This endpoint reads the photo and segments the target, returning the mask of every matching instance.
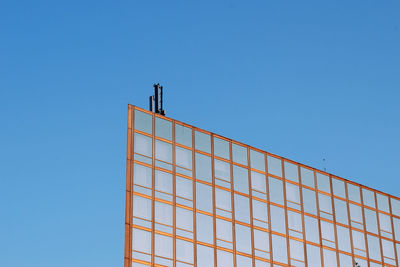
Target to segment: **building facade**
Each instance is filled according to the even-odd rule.
[[[327,267],[346,266],[400,266],[400,198],[393,196],[244,144],[163,116],[129,105],[126,210],[126,234],[125,267],[153,266],[200,267],[235,267],[298,266]]]

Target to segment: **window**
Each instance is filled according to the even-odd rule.
[[[307,260],[308,266],[317,267],[323,266],[321,264],[321,255],[320,248],[316,246],[308,244],[306,245],[307,255]]]
[[[151,232],[135,228],[132,228],[132,245],[133,255],[132,253],[133,258],[137,258],[138,259],[147,261],[151,261],[151,253],[152,243]]]
[[[371,235],[367,235],[368,246],[369,256],[372,259],[379,261],[381,261],[381,250],[379,240],[379,238]]]
[[[172,227],[173,223],[173,206],[162,202],[156,201],[155,202],[155,222]],[[168,231],[168,229],[167,229],[163,229],[161,230]]]
[[[249,198],[238,194],[235,194],[234,196],[235,212],[235,219],[242,222],[249,223],[250,223],[250,211]]]
[[[290,239],[289,241],[290,251],[291,261],[292,265],[297,266],[305,266],[304,263],[304,248],[303,243],[295,240]]]
[[[203,242],[211,244],[214,244],[214,240],[213,221],[213,217],[199,213],[198,212],[196,216],[197,234],[197,240]]]
[[[343,181],[333,178],[332,177],[333,194],[336,196],[343,197],[341,198],[346,198],[345,183]]]
[[[269,245],[270,240],[269,237],[269,233],[264,231],[259,231],[261,230],[254,229],[254,238],[255,254],[256,256],[268,259],[270,258],[269,254],[270,250]]]
[[[230,185],[231,177],[230,168],[230,164],[227,162],[221,160],[215,159],[214,161],[215,175],[216,179],[215,183],[222,186],[229,188],[231,187]]]
[[[383,236],[391,239],[393,238],[392,233],[392,229],[391,220],[390,216],[387,215],[382,213],[379,213],[379,223],[382,237]]]
[[[250,164],[251,168],[259,170],[265,172],[265,155],[262,153],[252,150],[250,150]]]
[[[300,196],[299,187],[296,185],[286,182],[286,194],[287,206],[298,210],[301,210]]]
[[[267,199],[266,176],[263,174],[253,171],[251,171],[251,181],[253,192],[252,190],[252,195],[266,200]]]
[[[349,204],[350,210],[350,212],[351,226],[359,229],[363,229],[363,225],[362,210],[360,206],[353,204]]]
[[[248,165],[248,161],[247,148],[236,144],[232,143],[232,147],[233,161],[243,165]]]
[[[362,189],[363,197],[363,204],[367,206],[375,208],[376,207],[375,202],[375,196],[374,192],[364,188]]]
[[[152,203],[151,199],[145,198],[140,196],[134,195],[133,198],[133,218],[134,216],[133,223],[136,224],[149,228],[151,227],[152,213]],[[136,220],[137,217],[140,220]],[[147,222],[145,221],[141,221],[143,220],[147,220]]]
[[[321,193],[318,193],[319,204],[320,214],[321,217],[331,220],[333,220],[332,202],[331,197]]]
[[[163,171],[157,170],[155,172],[155,184],[156,196],[157,198],[161,198],[169,201],[173,201],[173,195],[172,197],[173,191],[173,178],[172,174]]]
[[[152,164],[151,160],[147,159],[146,157],[152,158],[152,138],[149,137],[141,134],[135,133],[134,136],[134,143],[135,141],[134,149],[135,153],[142,154],[140,155],[146,156],[145,158],[137,157],[137,155],[135,155],[135,159],[145,162],[149,164]]]
[[[288,214],[288,221],[289,235],[295,237],[302,239],[303,239],[303,233],[302,235],[303,230],[302,223],[302,219],[301,214],[293,211],[288,210],[287,212]]]
[[[366,223],[365,221],[367,231],[373,233],[378,234],[378,228],[377,217],[376,212],[367,208],[364,208],[365,217]]]
[[[306,240],[311,242],[318,243],[320,242],[319,235],[319,227],[318,220],[312,217],[308,216],[305,215],[304,218],[305,228]]]
[[[155,254],[158,256],[169,258],[173,258],[173,241],[172,237],[167,236],[159,234],[155,234]]]
[[[214,265],[214,250],[213,248],[201,245],[197,245],[197,266],[202,266],[213,267]]]
[[[231,204],[231,192],[217,188],[215,188],[215,192],[216,210],[217,215],[223,216],[225,217],[232,218],[231,209],[232,211]]]
[[[192,147],[192,129],[179,124],[175,124],[175,139],[176,143],[178,143],[184,145],[188,147]]]
[[[194,238],[193,237],[190,233],[194,232],[193,231],[193,211],[186,209],[178,207],[176,207],[176,221],[177,235],[179,235],[190,238]]]
[[[155,149],[156,159],[169,163],[172,163],[172,144],[160,140],[156,140],[155,145]]]
[[[176,167],[177,172],[184,174],[188,176],[192,176],[192,171],[191,173],[192,167],[192,161],[193,163],[192,155],[192,151],[187,149],[176,146],[176,161],[177,169]]]
[[[247,194],[249,194],[249,188],[248,171],[247,169],[234,165],[233,168],[234,188],[235,191],[238,191]]]
[[[349,224],[348,217],[348,213],[347,204],[345,201],[335,198],[334,201],[335,208],[335,212],[336,222],[341,223],[347,225]]]
[[[378,193],[376,194],[377,200],[377,205],[379,210],[384,211],[390,213],[389,206],[389,204],[388,197],[384,195]]]
[[[317,214],[316,195],[314,191],[304,188],[303,189],[303,206],[304,212],[309,213],[315,215]]]
[[[135,186],[134,187],[134,191],[142,193],[148,195],[152,195],[151,189],[152,185],[152,169],[148,167],[138,164],[134,164],[134,170],[133,181]]]
[[[204,132],[195,131],[195,148],[198,150],[205,151],[203,152],[211,153],[211,139],[210,135],[203,133]]]
[[[162,118],[156,117],[155,120],[155,133],[157,137],[159,137],[172,141],[172,122]]]
[[[358,186],[351,184],[348,183],[347,185],[348,189],[348,194],[349,200],[359,203],[361,203],[360,190],[360,188]]]
[[[337,229],[338,242],[338,246],[339,250],[351,253],[351,248],[350,233],[348,228],[337,225],[336,227]]]
[[[392,198],[391,197],[391,202],[392,214],[400,217],[400,201],[396,199]]]
[[[302,184],[310,187],[315,188],[315,184],[314,173],[312,170],[305,168],[301,167],[301,178]]]
[[[389,264],[394,265],[396,264],[395,260],[394,243],[390,241],[383,239],[382,240],[382,247],[384,262]]]
[[[329,176],[325,175],[321,173],[317,172],[316,174],[318,187],[318,190],[323,191],[329,193],[331,193],[330,179]]]
[[[353,242],[354,249],[354,253],[357,255],[366,257],[366,253],[365,242],[364,233],[360,232],[356,230],[352,230]]]
[[[253,209],[253,224],[256,226],[268,229],[268,207],[267,203],[253,199],[252,201]]]
[[[272,234],[272,239],[273,257],[274,261],[275,261],[279,262],[288,264],[287,247],[287,243],[286,238],[276,235]]]
[[[138,110],[135,110],[135,129],[138,130],[151,134],[152,134],[152,132],[153,122],[152,124],[153,119],[152,115],[148,114]]]
[[[196,178],[200,180],[206,181],[210,183],[212,183],[212,178],[211,161],[211,157],[198,153],[195,154],[196,174]]]
[[[251,254],[252,252],[251,232],[250,228],[239,224],[235,224],[236,240],[236,250],[237,250],[244,253]]]
[[[299,175],[298,166],[289,162],[285,161],[284,163],[285,173],[285,178],[289,180],[293,181],[297,183],[299,182]]]
[[[323,245],[328,246],[334,248],[336,247],[335,240],[335,233],[334,226],[332,223],[322,220],[320,221],[321,227],[322,243]]]
[[[271,177],[269,177],[269,189],[270,199],[271,201],[279,204],[284,205],[283,186],[282,181],[278,179]]]
[[[215,137],[214,138],[214,155],[220,157],[230,160],[230,153],[229,142],[225,140]]]
[[[227,248],[232,249],[233,236],[232,235],[232,222],[216,218],[216,227],[217,235],[216,233],[217,241],[217,245],[223,247]]]
[[[194,262],[194,252],[193,243],[185,241],[180,239],[176,239],[176,258],[179,262],[180,261],[193,264]]]
[[[217,266],[232,267],[234,267],[233,258],[233,254],[229,252],[221,250],[217,250]]]
[[[268,173],[281,177],[282,177],[282,163],[281,159],[280,159],[270,156],[267,157],[268,161]]]
[[[271,230],[274,231],[281,233],[286,234],[286,228],[285,211],[284,209],[273,205],[270,205],[270,210],[271,214],[274,214],[271,217]]]
[[[192,207],[193,193],[193,181],[179,176],[176,176],[176,202],[182,205]]]
[[[211,213],[213,212],[213,200],[212,187],[198,182],[196,184],[196,203],[197,209],[198,209]]]
[[[328,249],[323,249],[324,267],[335,267],[339,266],[337,264],[336,252]]]

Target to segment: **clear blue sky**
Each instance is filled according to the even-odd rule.
[[[400,4],[399,0],[309,1],[263,0],[245,1],[165,1],[141,0],[121,1],[4,1],[0,1],[0,267],[64,267],[87,266],[100,267],[123,266],[127,108],[128,103],[146,108],[153,82],[160,82],[166,89],[166,107],[168,116],[318,168],[323,168],[322,158],[326,158],[327,171],[392,194],[400,195]]]

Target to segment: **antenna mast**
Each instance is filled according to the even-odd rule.
[[[161,85],[158,83],[153,85],[154,87],[154,95],[149,97],[149,107],[150,111],[160,114],[164,116],[165,116],[166,113],[164,109],[163,108],[163,86],[159,86]]]

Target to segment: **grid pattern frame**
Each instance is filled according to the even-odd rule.
[[[400,199],[342,178],[172,119],[129,105],[128,112],[128,129],[125,258],[125,267],[148,266],[175,266],[179,267],[200,266],[236,267],[293,266],[355,266],[399,266],[400,246]]]

